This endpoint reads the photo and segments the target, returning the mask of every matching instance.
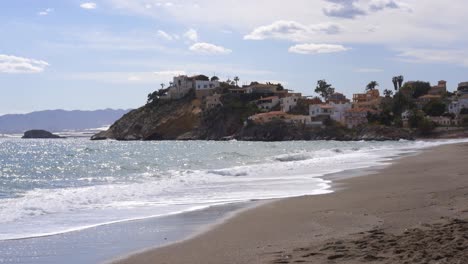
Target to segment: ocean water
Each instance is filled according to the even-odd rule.
[[[0,138],[0,240],[18,239],[65,233],[92,227],[131,220],[170,215],[206,208],[212,206],[254,200],[321,194],[331,192],[331,183],[325,175],[353,169],[359,169],[388,164],[398,155],[416,152],[428,147],[459,142],[463,140],[429,141],[367,142],[344,142],[324,141],[264,143],[231,141],[227,142],[193,141],[189,142],[144,142],[90,141],[86,139],[42,140],[24,140],[16,138]]]

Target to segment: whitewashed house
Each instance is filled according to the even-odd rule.
[[[268,97],[262,98],[256,101],[257,105],[259,109],[269,111],[280,103],[280,100],[278,96],[272,96]]]
[[[203,80],[195,80],[194,87],[196,90],[207,89],[214,89],[220,87],[220,85],[219,81],[213,81],[207,80],[209,81]]]
[[[333,108],[331,105],[327,104],[315,104],[309,106],[309,115],[314,118],[319,117],[331,117],[331,116],[333,113]]]
[[[287,112],[291,111],[294,107],[296,107],[298,102],[302,95],[299,93],[291,93],[287,96],[280,99],[281,112]]]
[[[346,122],[345,114],[347,110],[352,109],[352,103],[348,102],[344,102],[338,103],[330,102],[330,106],[332,106],[332,110],[331,119],[344,125]]]
[[[468,95],[464,95],[452,101],[451,102],[448,106],[448,111],[456,115],[459,115],[462,109],[464,108],[468,109]]]

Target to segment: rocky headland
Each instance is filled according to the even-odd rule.
[[[256,124],[246,121],[248,117],[259,111],[247,101],[243,101],[240,97],[233,95],[222,96],[223,105],[210,109],[203,109],[201,101],[192,94],[179,100],[169,101],[155,101],[128,113],[116,122],[106,131],[101,132],[93,136],[91,140],[103,140],[107,139],[124,140],[225,140],[266,141],[311,140],[385,140],[414,139],[415,135],[412,130],[392,127],[368,125],[352,129],[347,128],[335,123],[331,123],[324,127],[312,127],[284,122],[280,120],[263,124]]]

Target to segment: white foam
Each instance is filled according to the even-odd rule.
[[[258,163],[243,165],[233,165],[227,168],[200,170],[167,170],[164,175],[141,175],[141,179],[137,182],[117,184],[109,184],[84,187],[56,189],[38,189],[30,190],[15,198],[0,199],[0,240],[22,238],[55,234],[73,231],[96,226],[124,221],[167,215],[205,208],[214,205],[258,199],[266,199],[329,193],[330,189],[330,182],[321,178],[321,176],[346,170],[366,168],[390,162],[393,156],[417,151],[421,149],[446,144],[468,142],[468,140],[446,140],[444,141],[423,141],[388,143],[362,143],[362,147],[354,143],[341,143],[331,142],[332,148],[324,148],[313,151],[295,150],[290,153],[269,157]]]

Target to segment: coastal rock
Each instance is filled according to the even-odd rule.
[[[356,136],[355,140],[373,140],[377,141],[396,140],[404,139],[407,140],[414,140],[414,134],[411,130],[399,128],[383,126],[374,126],[368,125],[370,126],[364,126],[356,129]]]
[[[45,130],[30,130],[25,132],[22,138],[25,139],[48,139],[63,138],[59,136]]]
[[[199,124],[201,111],[199,100],[191,98],[186,98],[176,101],[161,101],[156,103],[148,104],[138,109],[129,112],[111,126],[109,130],[98,133],[91,138],[93,140],[113,139],[126,141],[141,140],[175,140],[182,135],[186,136],[197,128]]]

